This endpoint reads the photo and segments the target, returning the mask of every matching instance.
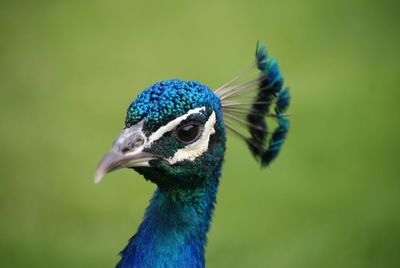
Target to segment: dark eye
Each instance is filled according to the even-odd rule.
[[[181,126],[177,128],[175,132],[177,139],[184,143],[190,143],[196,140],[200,135],[201,129],[202,131],[202,126],[198,124],[194,124],[193,123],[189,124],[186,124]]]

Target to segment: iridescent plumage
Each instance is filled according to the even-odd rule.
[[[145,89],[131,104],[128,110],[124,129],[115,141],[111,150],[104,157],[96,170],[96,183],[107,173],[123,167],[131,167],[158,186],[138,230],[121,253],[121,258],[117,268],[146,267],[205,267],[204,251],[211,220],[214,209],[226,144],[226,129],[230,130],[245,141],[253,154],[260,161],[262,166],[268,165],[278,154],[285,139],[289,126],[285,113],[290,101],[288,89],[283,87],[283,80],[276,63],[267,53],[263,45],[257,44],[255,66],[260,72],[257,78],[235,84],[243,75],[236,78],[213,92],[206,86],[196,81],[168,80],[159,82]],[[278,123],[273,131],[269,132],[269,124],[265,118],[274,119]]]
[[[275,59],[269,56],[263,44],[257,43],[255,65],[260,72],[258,76],[254,79],[237,84],[233,84],[236,80],[226,84],[215,91],[220,95],[222,102],[222,108],[226,126],[246,142],[254,156],[260,161],[262,166],[266,166],[270,164],[272,160],[276,158],[286,137],[289,127],[289,122],[285,113],[289,105],[290,101],[289,88],[283,88],[283,78]],[[265,120],[269,117],[275,119],[278,125],[273,132],[269,132],[270,128]],[[238,123],[245,126],[249,135],[245,134],[235,127],[233,123]],[[252,95],[251,100],[242,99]],[[240,77],[246,74],[242,73]]]

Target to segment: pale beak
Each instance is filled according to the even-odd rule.
[[[119,169],[129,167],[150,166],[149,161],[155,159],[152,155],[148,153],[142,152],[135,154],[127,154],[125,155],[112,150],[106,153],[102,159],[99,163],[96,170],[95,177],[94,181],[97,185],[106,174]]]
[[[129,167],[150,167],[149,161],[157,158],[149,153],[143,151],[147,139],[141,130],[143,125],[143,121],[135,125],[130,128],[123,130],[114,143],[111,150],[103,156],[97,167],[94,180],[95,183],[99,183],[103,177],[106,174],[119,169]]]

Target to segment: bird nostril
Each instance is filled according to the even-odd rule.
[[[142,145],[143,145],[144,141],[145,140],[141,137],[137,137],[139,138],[136,138],[133,142],[134,147],[138,147]]]
[[[128,147],[125,147],[121,149],[122,153],[126,153],[132,149]]]
[[[133,140],[134,141],[129,142],[121,149],[122,153],[126,153],[133,150],[134,149],[138,147],[139,147],[144,144],[144,140],[145,141],[143,137],[138,137]]]

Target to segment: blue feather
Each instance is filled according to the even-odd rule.
[[[261,158],[261,164],[264,168],[264,166],[268,166],[278,155],[287,135],[289,127],[289,122],[288,120],[284,118],[280,118],[279,121],[279,125],[275,130],[270,140],[270,142],[268,148],[264,153]]]
[[[282,113],[286,111],[290,102],[290,96],[288,88],[282,89],[284,82],[283,77],[280,71],[278,64],[275,59],[269,56],[264,45],[258,42],[256,49],[256,61],[257,67],[260,71],[258,93],[251,110],[247,117],[248,122],[250,123],[248,128],[252,138],[246,140],[250,150],[255,157],[260,159],[262,167],[269,165],[271,161],[275,159],[279,153],[280,149],[286,138],[289,127],[289,122]],[[278,122],[278,127],[274,130],[266,148],[264,145],[266,141],[268,133],[268,125],[266,122],[266,115],[273,104]]]
[[[276,107],[276,111],[278,114],[286,111],[288,107],[290,102],[290,99],[289,88],[287,87],[279,93],[277,97]]]
[[[289,122],[285,114],[290,102],[289,88],[283,88],[284,81],[277,62],[269,55],[264,45],[258,42],[256,49],[256,65],[261,74],[256,78],[239,84],[232,84],[243,76],[239,76],[213,92],[206,86],[194,81],[185,81],[177,79],[161,81],[147,88],[133,101],[128,109],[125,121],[125,128],[118,137],[112,148],[100,162],[96,174],[96,181],[98,176],[122,167],[130,167],[158,186],[137,232],[129,241],[128,245],[121,252],[121,258],[116,268],[149,267],[204,268],[205,264],[204,252],[207,241],[207,235],[214,209],[226,143],[225,129],[229,129],[245,140],[254,157],[260,162],[262,167],[268,166],[278,155],[285,140],[289,129]],[[200,154],[196,151],[176,161],[169,161],[184,148],[196,143],[195,137],[188,143],[180,137],[182,127],[197,129],[198,134],[203,126],[202,142],[207,139],[207,148]],[[233,98],[247,94],[254,97],[254,89],[257,95],[251,100],[245,99],[235,101]],[[270,132],[268,117],[277,121],[277,127]],[[242,128],[238,130],[232,127],[231,121],[242,124]],[[131,145],[140,140],[137,147]],[[239,112],[242,117],[236,116]]]

